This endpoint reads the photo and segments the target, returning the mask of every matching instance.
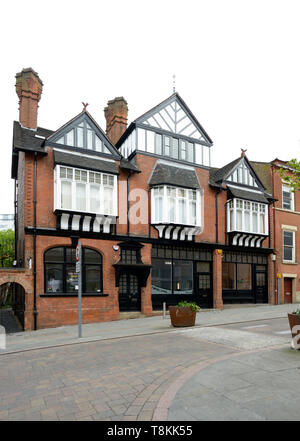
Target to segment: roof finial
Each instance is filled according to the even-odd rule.
[[[247,149],[242,149],[241,147],[241,157],[244,157],[245,155],[245,151],[246,153]]]
[[[175,82],[176,76],[177,75],[173,74],[173,93],[175,93],[176,92],[175,87]]]
[[[89,104],[90,103],[86,103],[82,102],[83,106],[83,111],[86,111],[86,108]]]

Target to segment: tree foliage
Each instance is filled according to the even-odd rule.
[[[283,179],[290,185],[293,192],[300,191],[300,162],[296,159],[295,158],[286,163],[286,167],[281,167],[279,171],[280,174]]]
[[[13,263],[15,250],[14,245],[14,241],[15,235],[13,229],[10,229],[6,230],[0,231],[0,267],[11,267]]]

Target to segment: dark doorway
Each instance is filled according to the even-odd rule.
[[[292,285],[293,279],[291,278],[284,278],[284,303],[288,304],[291,303],[292,303]]]
[[[268,286],[267,269],[265,265],[255,265],[254,280],[254,288],[255,302],[258,303],[267,303],[268,301]]]
[[[123,273],[120,275],[119,284],[119,307],[120,311],[141,311],[141,295],[139,283],[137,275],[133,273]]]
[[[195,262],[195,300],[197,304],[201,307],[207,307],[209,308],[213,306],[213,301],[212,278],[212,266],[211,262]]]
[[[0,286],[0,325],[4,327],[6,333],[12,333],[24,331],[25,296],[25,291],[23,287],[17,283],[7,283]]]

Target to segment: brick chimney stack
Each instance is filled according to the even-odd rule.
[[[106,121],[106,132],[107,136],[111,142],[115,145],[125,131],[127,127],[128,106],[126,100],[122,97],[116,97],[115,99],[108,101],[107,107],[104,110]]]
[[[32,68],[27,68],[22,70],[22,72],[16,74],[16,92],[19,98],[19,120],[22,126],[28,128],[33,129],[37,129],[37,123],[38,103],[41,97],[42,92],[43,84],[38,75]]]

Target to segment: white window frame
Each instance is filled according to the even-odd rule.
[[[77,167],[73,167],[67,166],[57,165],[54,170],[54,210],[63,210],[76,212],[89,213],[101,215],[118,216],[118,195],[117,176],[107,173],[81,169]],[[78,210],[76,207],[76,183],[83,183],[80,181],[75,181],[75,170],[83,171],[87,173],[86,192],[86,210]],[[90,208],[90,185],[94,184],[93,182],[89,182],[90,173],[92,173],[100,175],[100,207],[98,212],[92,211]],[[68,209],[61,207],[61,181],[66,180],[72,183],[72,208]],[[112,213],[106,213],[104,209],[104,187],[108,187],[113,189],[113,196]],[[73,171],[73,176],[72,180],[68,179],[60,178],[60,172],[61,168],[72,169]],[[103,176],[108,176],[113,178],[113,185],[105,184],[103,182]]]
[[[282,209],[290,211],[294,211],[295,207],[294,206],[294,193],[292,191],[291,186],[290,186],[284,182],[282,185]],[[283,198],[283,194],[284,190],[287,194],[288,191],[290,195],[290,208],[285,208],[284,205]]]
[[[201,227],[201,193],[199,189],[190,189],[171,186],[173,185],[163,185],[159,186],[156,186],[151,189],[151,224],[170,224],[185,225]],[[175,215],[174,220],[170,220],[169,202],[168,189],[175,191]],[[185,201],[186,207],[186,218],[184,223],[179,216],[179,201],[180,199]],[[158,218],[156,211],[156,198],[162,198],[163,210],[162,217]],[[196,205],[196,222],[192,222],[192,214],[189,206]],[[184,191],[185,196],[181,196],[182,191]]]
[[[283,246],[282,251],[283,249],[282,259],[283,263],[295,263],[296,253],[296,248],[295,235],[295,231],[292,231],[287,229],[283,229],[282,232],[282,240]],[[284,240],[284,233],[292,233],[293,243],[292,247],[289,245],[285,245]],[[284,259],[284,250],[285,246],[292,248],[292,259],[290,260]]]
[[[256,202],[235,198],[227,201],[227,232],[236,231],[247,233],[257,234],[268,235],[268,216],[269,216],[267,204],[264,204]],[[242,228],[237,230],[237,212],[238,210],[242,212]],[[245,212],[250,212],[250,228],[246,230],[245,223]],[[257,213],[257,224],[258,226],[257,231],[254,231],[253,224],[253,213]],[[265,216],[264,221],[264,232],[262,231],[260,221],[260,213],[264,213]],[[231,228],[231,216],[233,216],[233,224]],[[249,209],[249,202],[250,204],[250,211]]]

